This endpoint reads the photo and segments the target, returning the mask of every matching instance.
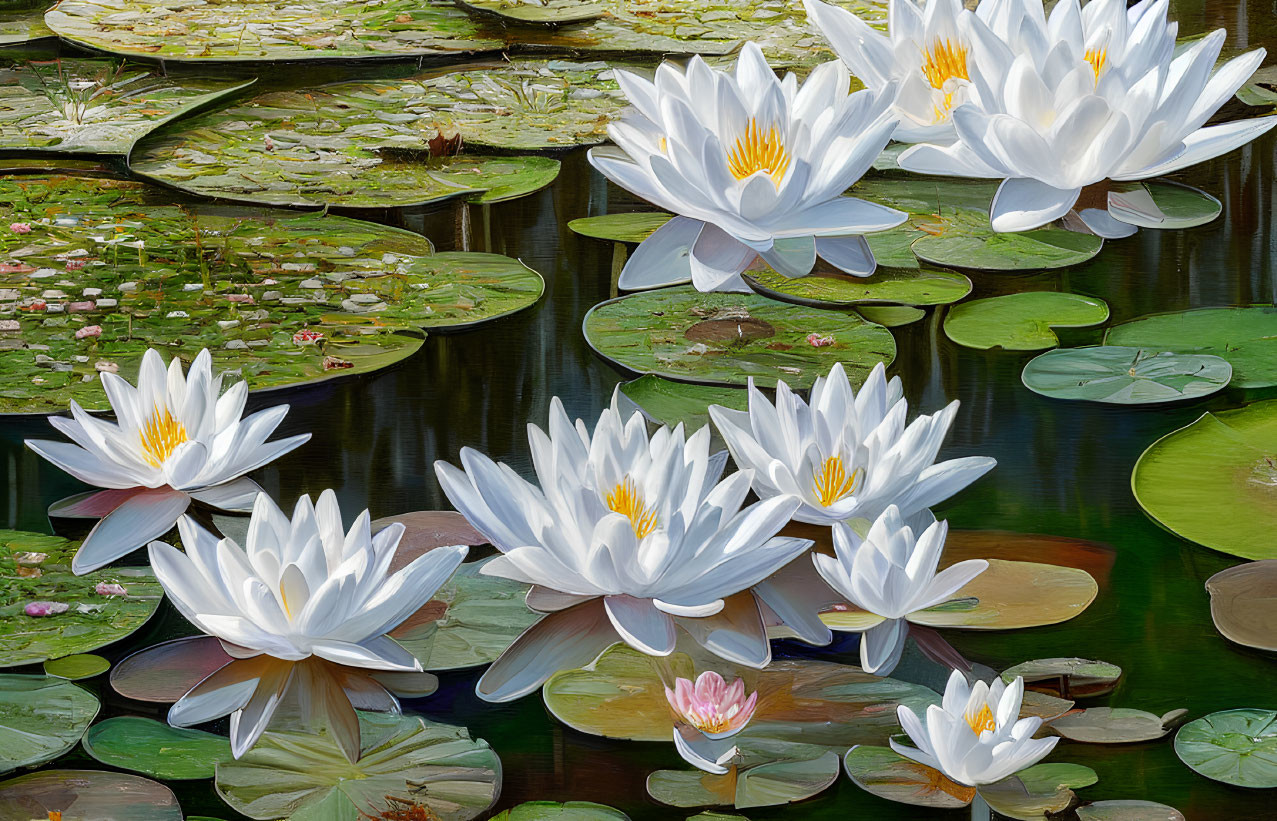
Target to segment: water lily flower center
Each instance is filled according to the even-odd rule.
[[[736,141],[728,156],[728,168],[737,180],[743,180],[760,171],[767,173],[773,182],[778,186],[791,162],[791,158],[782,138],[780,131],[775,125],[764,131],[755,119],[751,119],[744,132]]]
[[[921,70],[932,87],[938,90],[943,89],[948,81],[954,79],[968,81],[967,57],[968,49],[960,43],[956,43],[948,39],[937,39],[928,51],[924,52]],[[946,110],[951,104],[951,100],[946,99]]]
[[[841,454],[825,458],[821,471],[815,474],[813,480],[813,489],[822,506],[827,507],[840,500],[853,492],[863,472],[863,468],[857,468],[848,476]]]
[[[739,705],[732,705],[726,712],[722,712],[717,705],[704,705],[685,716],[691,725],[703,733],[714,734],[726,732],[731,726],[731,721],[739,711]]]
[[[1090,63],[1094,72],[1096,81],[1098,84],[1099,77],[1107,62],[1107,48],[1101,47],[1087,50],[1085,54],[1086,61]]]
[[[978,736],[987,731],[992,731],[996,730],[996,722],[990,708],[987,703],[982,705],[980,710],[974,715],[968,714],[964,717],[974,733]]]
[[[636,537],[641,540],[653,532],[656,528],[658,523],[656,511],[647,505],[632,478],[626,476],[606,497],[606,503],[609,509],[625,516],[629,519]]]
[[[153,467],[159,468],[178,446],[188,440],[188,434],[183,424],[175,418],[167,407],[162,408],[156,406],[152,415],[142,428],[140,435],[144,460]]]

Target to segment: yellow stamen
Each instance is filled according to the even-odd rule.
[[[1095,49],[1088,49],[1085,54],[1086,61],[1090,63],[1094,72],[1096,81],[1098,84],[1099,77],[1107,62],[1107,48],[1097,48]]]
[[[666,137],[661,137],[659,141],[659,149],[662,153],[666,153],[668,150],[668,142]]]
[[[156,406],[152,415],[142,428],[140,434],[143,457],[147,463],[154,467],[160,467],[178,446],[188,440],[187,432],[183,424],[174,417],[169,409]]]
[[[943,97],[943,101],[942,105],[933,106],[933,122],[940,123],[948,120],[953,107],[954,92],[946,92]]]
[[[996,722],[989,706],[985,703],[978,712],[973,716],[968,714],[965,717],[972,730],[977,736],[986,731],[992,731],[996,730]]]
[[[822,505],[826,507],[852,493],[862,472],[860,467],[847,476],[841,456],[832,456],[825,459],[820,473],[814,475],[813,484],[814,490]]]
[[[791,161],[790,156],[783,142],[779,129],[774,124],[765,133],[755,120],[751,119],[743,135],[738,138],[728,156],[728,166],[735,179],[742,180],[759,171],[766,172],[778,187]]]
[[[730,726],[730,719],[716,712],[712,715],[706,716],[697,716],[691,717],[691,722],[694,727],[704,733],[721,733],[727,731]]]
[[[655,510],[645,505],[644,501],[634,481],[628,476],[605,498],[608,508],[627,517],[630,521],[636,537],[641,540],[657,528],[657,515]]]
[[[941,90],[950,79],[969,80],[967,65],[967,47],[947,39],[937,39],[930,49],[925,52],[921,70],[932,87]]]

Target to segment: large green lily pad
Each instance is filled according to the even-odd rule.
[[[738,743],[740,761],[724,775],[709,774],[698,770],[662,770],[652,773],[647,779],[647,789],[650,796],[664,804],[679,807],[694,807],[726,805],[741,809],[779,805],[804,800],[822,792],[837,780],[839,772],[839,755],[818,745],[767,739],[742,738]]]
[[[175,794],[163,784],[131,774],[84,770],[45,770],[0,782],[0,809],[6,810],[7,818],[38,821],[53,819],[60,821],[182,821],[183,815]]]
[[[1060,342],[1052,328],[1088,327],[1106,321],[1109,316],[1108,305],[1101,299],[1068,293],[1047,292],[1023,292],[965,302],[952,307],[945,318],[943,325],[946,335],[957,344],[982,350],[1001,348],[1005,350],[1030,351],[1055,347]]]
[[[1227,360],[1212,355],[1184,354],[1121,346],[1093,346],[1048,351],[1027,363],[1022,374],[1023,383],[1036,393],[1058,399],[1082,400],[1116,404],[1143,404],[1167,402],[1206,396],[1225,388],[1232,377],[1232,367]]]
[[[1277,307],[1270,305],[1245,307],[1214,307],[1145,316],[1115,325],[1107,330],[1104,341],[1106,345],[1123,345],[1188,354],[1212,354],[1228,360],[1233,368],[1232,386],[1243,388],[1261,388],[1277,385]]]
[[[459,6],[467,10],[481,14],[490,14],[496,18],[516,23],[558,25],[593,20],[605,15],[618,4],[613,0],[457,0]]]
[[[100,706],[97,698],[86,690],[65,680],[37,675],[0,674],[0,773],[51,761],[69,750],[78,742],[97,714]]]
[[[691,286],[678,286],[633,294],[596,305],[586,316],[583,325],[586,340],[598,354],[625,368],[682,381],[716,384],[745,384],[750,376],[768,387],[780,378],[793,387],[808,388],[836,362],[842,362],[854,386],[860,384],[878,362],[890,363],[895,357],[895,343],[889,331],[853,313],[802,307],[747,294],[701,293]]]
[[[569,229],[580,235],[602,240],[635,244],[640,243],[672,218],[670,214],[658,212],[628,212],[573,219],[568,224]]]
[[[95,650],[133,634],[154,614],[162,598],[162,590],[149,568],[120,566],[76,577],[70,570],[70,562],[80,542],[21,531],[0,530],[0,667],[34,663]],[[64,612],[42,616],[27,615],[25,607],[34,602],[51,602],[68,605]],[[96,593],[97,584],[122,584],[128,593],[122,596]],[[38,563],[34,554],[45,555]]]
[[[1237,709],[1213,713],[1184,725],[1175,736],[1174,749],[1180,760],[1200,775],[1232,785],[1251,788],[1277,788],[1277,712],[1259,709]]]
[[[1210,596],[1212,619],[1217,630],[1228,639],[1239,644],[1269,651],[1277,651],[1277,560],[1271,559],[1242,564],[1219,572],[1207,579],[1206,588]]]
[[[138,772],[154,778],[168,780],[183,780],[213,778],[216,763],[231,760],[230,742],[227,738],[200,730],[175,728],[153,719],[135,716],[117,716],[91,726],[83,741],[85,752],[104,765]]]
[[[150,131],[201,106],[215,102],[251,84],[203,77],[167,77],[140,66],[100,59],[68,58],[49,62],[33,62],[0,69],[0,149],[8,151],[35,149],[44,152],[127,155],[135,142]]]
[[[111,665],[107,659],[93,654],[76,654],[46,661],[42,665],[46,675],[68,680],[80,680],[94,677],[109,670]]]
[[[1052,721],[1049,727],[1063,737],[1076,742],[1105,744],[1142,742],[1162,738],[1177,728],[1186,718],[1188,710],[1178,709],[1159,716],[1138,709],[1124,708],[1095,707],[1073,712]]]
[[[655,423],[673,427],[682,423],[688,435],[709,424],[708,406],[716,404],[735,410],[745,410],[748,406],[748,393],[738,388],[703,385],[673,381],[649,374],[620,385],[620,393],[635,404],[647,419]]]
[[[1271,537],[1277,524],[1277,399],[1252,404],[1240,409],[1206,414],[1188,426],[1162,437],[1145,451],[1135,465],[1131,481],[1135,497],[1144,510],[1165,527],[1184,538],[1220,551],[1250,559],[1277,558],[1277,542]]]
[[[1077,658],[1047,658],[1024,662],[1008,668],[1001,675],[1003,681],[1009,684],[1017,677],[1023,677],[1027,690],[1046,693],[1069,699],[1094,697],[1107,694],[1113,691],[1122,675],[1122,669],[1116,665],[1101,661]]]
[[[37,8],[27,9],[8,9],[0,10],[0,46],[17,45],[55,36],[45,23],[45,8],[42,3]]]
[[[591,802],[573,801],[562,803],[551,801],[528,801],[506,810],[493,817],[488,821],[628,821],[629,817],[624,813],[607,806]]]
[[[471,739],[465,728],[440,724],[418,717],[360,713],[361,758],[352,765],[327,735],[297,731],[268,731],[243,758],[217,764],[215,784],[218,794],[235,810],[254,819],[288,818],[292,821],[357,821],[360,811],[372,815],[423,807],[441,821],[464,821],[479,816],[494,803],[500,790],[501,767],[499,758],[483,739]]]
[[[744,277],[747,284],[761,294],[779,300],[817,307],[846,307],[868,303],[884,303],[917,306],[955,303],[969,294],[972,286],[970,280],[960,273],[929,268],[888,268],[880,266],[872,277],[857,277],[833,273],[821,273],[795,278],[787,277],[768,268],[751,269]]]
[[[938,809],[957,809],[967,806],[975,797],[976,789],[953,781],[937,770],[906,758],[887,747],[860,745],[850,749],[843,758],[844,767],[854,783],[869,793],[896,802]]]

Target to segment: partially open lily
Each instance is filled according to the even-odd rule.
[[[100,378],[117,418],[117,424],[95,418],[71,400],[71,418],[49,417],[50,423],[75,443],[27,439],[26,446],[78,479],[106,490],[79,495],[52,505],[50,516],[100,518],[71,561],[75,574],[88,574],[169,531],[194,499],[222,509],[241,511],[249,509],[261,488],[244,475],[309,441],[309,433],[266,443],[289,409],[281,404],[241,419],[248,392],[247,383],[239,381],[221,395],[222,374],[212,375],[210,352],[202,350],[184,376],[180,359],[174,357],[166,368],[158,352],[152,349],[143,356],[136,388],[113,372],[103,371]]]
[[[665,695],[679,723],[674,727],[673,738],[680,755],[689,763],[704,771],[719,774],[727,772],[725,763],[735,755],[737,746],[730,740],[745,728],[752,716],[757,702],[757,691],[746,696],[745,682],[737,677],[730,686],[718,672],[704,671],[693,681],[677,677],[674,689],[665,688]]]

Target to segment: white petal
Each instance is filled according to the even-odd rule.
[[[185,493],[167,488],[132,495],[94,526],[72,559],[72,570],[77,575],[83,575],[104,566],[145,545],[169,531],[190,504],[190,497]]]
[[[692,246],[705,223],[687,217],[675,216],[640,243],[626,262],[618,279],[618,288],[625,290],[641,290],[682,284],[692,280],[692,270],[689,258]]]
[[[1012,178],[1004,181],[998,190],[992,203],[990,221],[995,231],[1004,232],[1026,231],[1037,228],[1063,216],[1071,210],[1080,192],[1081,188],[1059,189],[1029,178]]]

